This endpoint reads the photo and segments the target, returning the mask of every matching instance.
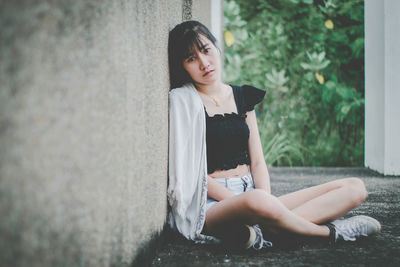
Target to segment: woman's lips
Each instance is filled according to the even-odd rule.
[[[204,75],[203,73],[203,77],[207,76],[208,75],[213,72],[215,71],[213,70],[209,70],[211,71],[207,71]]]

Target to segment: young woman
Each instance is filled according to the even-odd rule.
[[[362,203],[367,198],[367,192],[362,181],[357,178],[341,179],[308,188],[278,197],[273,195],[270,188],[270,179],[264,158],[254,108],[256,104],[262,101],[265,91],[249,86],[232,86],[221,82],[221,63],[220,52],[216,45],[216,39],[204,25],[195,21],[187,21],[176,26],[169,34],[169,42],[168,46],[171,89],[169,96],[170,127],[169,146],[169,175],[168,198],[170,206],[169,223],[187,238],[198,242],[233,241],[244,245],[242,247],[259,249],[273,245],[268,237],[284,234],[326,238],[332,242],[339,240],[353,241],[360,236],[367,236],[379,232],[381,227],[379,221],[367,216],[356,216],[345,219],[337,219]]]

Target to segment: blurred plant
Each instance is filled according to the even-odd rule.
[[[364,13],[362,0],[343,1],[333,0],[226,0],[224,6],[225,22],[225,61],[224,78],[226,82],[236,84],[251,84],[260,88],[268,88],[266,98],[257,108],[260,133],[267,163],[278,166],[289,165],[330,166],[359,166],[363,164],[364,76]]]
[[[303,3],[306,4],[312,4],[313,2],[313,0],[288,0],[291,2],[295,4]]]
[[[309,63],[305,63],[305,62],[300,63],[301,67],[306,70],[318,71],[323,69],[327,67],[330,62],[330,60],[326,60],[325,57],[325,52],[318,53],[314,52],[311,54],[307,52],[307,56],[309,60]]]
[[[337,6],[334,2],[333,0],[324,0],[323,3],[323,5],[318,5],[318,8],[324,13],[328,15],[330,15],[334,14],[335,10]]]
[[[275,164],[279,164],[286,161],[289,165],[292,165],[292,159],[294,156],[303,162],[303,156],[299,144],[291,141],[289,137],[284,133],[279,132],[273,133],[266,131],[260,131],[260,137],[262,141],[263,139],[262,145],[264,154],[264,158],[268,166]],[[258,121],[258,125],[260,129],[265,129],[269,128],[270,121],[266,115],[263,119]],[[283,121],[286,118],[282,118]]]
[[[272,72],[266,74],[266,85],[272,89],[278,89],[284,92],[286,92],[288,91],[287,87],[284,87],[284,84],[289,80],[285,75],[285,70],[282,70],[278,72],[274,69],[272,69]]]

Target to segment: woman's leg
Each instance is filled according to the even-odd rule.
[[[363,182],[357,178],[347,178],[338,180],[301,190],[285,195],[279,197],[279,200],[289,209],[294,213],[302,217],[311,222],[319,224],[325,222],[333,220],[340,216],[345,214],[352,209],[360,205],[368,195]]]
[[[312,223],[291,211],[277,198],[262,190],[256,189],[219,202],[209,209],[206,215],[206,221],[203,229],[203,233],[219,237],[223,237],[227,226],[235,223],[250,224],[248,225],[259,224],[264,228],[280,232],[289,232],[306,236],[329,237],[329,230],[326,226],[322,226]]]

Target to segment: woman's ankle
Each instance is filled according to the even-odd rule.
[[[329,230],[329,234],[328,239],[329,243],[335,243],[336,239],[336,230],[334,225],[330,223],[328,223],[323,226],[326,226]]]

